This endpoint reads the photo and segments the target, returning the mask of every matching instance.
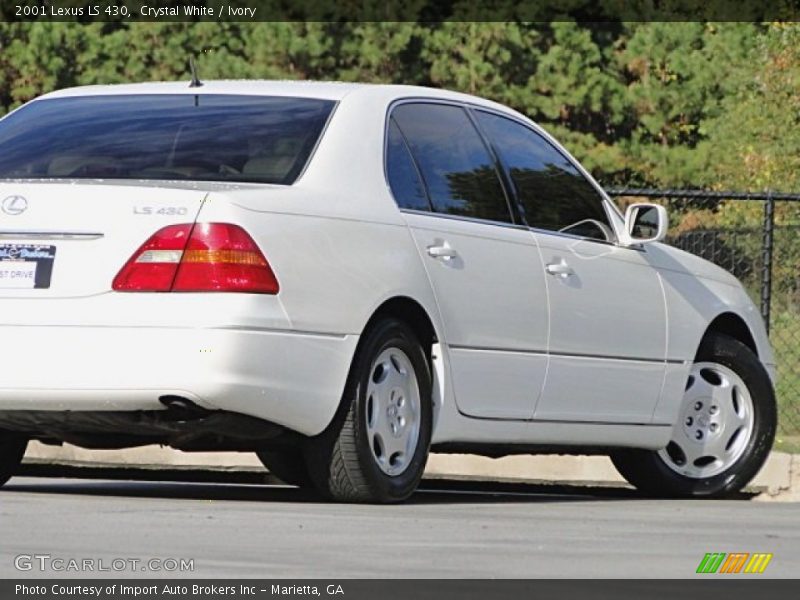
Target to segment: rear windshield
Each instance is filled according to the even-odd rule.
[[[0,121],[0,179],[41,178],[191,180],[291,184],[301,173],[318,140],[335,103],[319,99],[251,96],[174,94],[170,95],[91,96],[41,100],[29,104]]]

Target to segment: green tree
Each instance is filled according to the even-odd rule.
[[[634,117],[630,136],[619,141],[627,158],[626,183],[673,187],[699,187],[713,183],[709,166],[717,159],[707,144],[711,123],[715,123],[724,110],[724,100],[734,94],[752,74],[752,67],[748,62],[752,49],[757,42],[760,27],[746,23],[655,23],[632,24],[630,38],[619,55],[623,72],[628,79],[626,98],[633,104]]]

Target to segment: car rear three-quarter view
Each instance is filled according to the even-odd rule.
[[[101,86],[63,90],[32,101],[0,120],[0,333],[4,347],[0,383],[0,483],[15,473],[29,440],[101,449],[160,444],[186,451],[253,451],[277,477],[339,501],[393,502],[405,499],[417,488],[430,450],[489,455],[541,452],[607,453],[630,483],[651,494],[679,496],[720,496],[739,491],[766,460],[775,433],[774,362],[759,314],[736,279],[709,263],[663,244],[668,218],[660,205],[636,204],[622,214],[583,168],[553,139],[518,112],[479,98],[438,90],[403,86],[245,81]]]

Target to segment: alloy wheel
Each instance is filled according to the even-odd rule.
[[[690,372],[679,415],[670,442],[667,447],[657,453],[669,468],[684,476],[695,479],[708,478],[725,471],[741,457],[752,436],[754,428],[754,410],[752,397],[742,378],[730,369],[720,364],[711,362],[700,362],[694,364]]]
[[[366,398],[366,426],[372,457],[383,472],[390,476],[398,476],[407,469],[413,457],[419,439],[421,403],[416,374],[409,358],[403,351],[395,347],[389,347],[381,352],[372,364]]]

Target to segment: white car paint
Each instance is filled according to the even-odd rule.
[[[0,198],[24,195],[30,208],[19,216],[0,214],[1,243],[30,243],[23,231],[97,233],[103,236],[53,240],[58,256],[50,290],[0,289],[0,331],[5,349],[0,387],[0,410],[136,410],[161,408],[160,395],[180,394],[205,407],[230,410],[265,419],[309,436],[323,432],[337,409],[356,346],[371,316],[387,300],[410,297],[427,313],[439,341],[434,352],[436,422],[432,443],[664,447],[676,419],[688,371],[704,332],[717,315],[730,312],[745,321],[762,360],[772,372],[774,362],[760,317],[739,283],[718,267],[658,242],[639,247],[588,242],[569,236],[399,210],[388,187],[384,170],[384,138],[388,110],[397,100],[428,99],[479,106],[511,117],[546,135],[524,116],[496,103],[457,93],[418,87],[294,82],[208,82],[190,90],[185,83],[96,86],[54,92],[42,98],[113,94],[223,94],[312,97],[335,100],[339,103],[305,171],[293,185],[94,180],[0,181]],[[161,226],[194,221],[239,223],[256,241],[280,280],[280,294],[124,294],[111,291],[111,280],[134,250]],[[569,281],[546,272],[546,265],[563,260],[578,276]],[[607,210],[618,239],[624,239],[622,216],[606,196]],[[184,215],[134,213],[142,207],[186,209]],[[454,249],[458,256],[432,256],[429,247]]]
[[[531,419],[545,380],[548,360],[542,349],[547,347],[549,327],[547,291],[544,274],[538,261],[536,243],[530,232],[508,227],[493,226],[456,219],[432,219],[427,215],[408,213],[406,218],[434,288],[442,321],[442,334],[447,342],[456,397],[460,410],[469,416],[510,419]],[[444,244],[444,239],[458,251],[453,258],[432,258],[427,250]],[[502,393],[497,388],[497,381],[504,381]]]

